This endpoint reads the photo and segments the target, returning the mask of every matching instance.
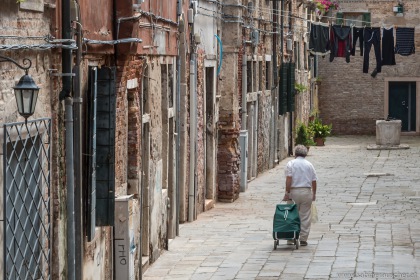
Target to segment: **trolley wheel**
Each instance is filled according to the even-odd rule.
[[[274,250],[276,250],[278,244],[278,240],[274,240]]]
[[[294,239],[296,248],[297,250],[299,247],[299,239]]]

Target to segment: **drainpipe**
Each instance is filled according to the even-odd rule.
[[[196,148],[197,126],[197,103],[196,98],[197,94],[196,90],[197,82],[197,61],[195,49],[195,42],[193,36],[191,38],[191,46],[190,69],[190,148],[189,185],[189,196],[188,217],[188,221],[191,222],[194,220],[195,208],[195,180],[196,174],[195,169],[197,160],[196,157]],[[194,23],[190,23],[191,26],[190,31],[190,35],[194,33]],[[193,7],[193,2],[194,1],[190,0],[190,7]]]
[[[280,24],[280,48],[281,62],[281,66],[284,62],[284,0],[281,0],[281,6],[280,11],[281,15]],[[284,130],[285,134],[286,134],[286,129],[285,132]],[[289,133],[288,131],[287,133]]]
[[[243,46],[244,52],[243,50],[242,63],[242,109],[241,107],[242,112],[241,123],[240,140],[241,171],[240,184],[240,191],[245,192],[247,188],[247,174],[248,156],[247,158],[248,152],[248,142],[247,119],[247,62],[246,47],[246,43],[244,42]]]
[[[80,16],[77,15],[76,22],[77,43],[75,74],[76,72],[77,74],[74,79],[74,141],[75,185],[75,199],[74,203],[75,211],[75,261],[76,271],[75,280],[83,280],[83,223],[82,185],[83,181],[82,176],[83,172],[82,165],[83,167],[82,156],[82,102],[83,102],[81,89],[82,87],[82,83],[81,79],[82,69],[81,62],[82,64],[82,28]],[[76,0],[76,5],[80,8],[79,0]]]
[[[289,113],[289,156],[293,155],[293,113],[291,110]],[[290,15],[292,14],[292,4],[293,3],[289,2],[289,27],[288,25],[289,32],[292,28],[292,19]],[[294,51],[296,51],[295,49]]]
[[[140,214],[140,226],[139,231],[140,229],[139,240],[139,251],[138,256],[139,260],[138,268],[139,266],[138,273],[138,279],[141,280],[143,279],[143,264],[142,260],[143,252],[143,240],[144,220],[144,208],[143,206],[145,193],[144,186],[142,183],[140,186],[140,200],[139,204]],[[144,74],[148,66],[143,64],[143,74]],[[142,143],[142,147],[141,149],[143,154],[145,143]],[[143,129],[143,123],[142,125],[142,132],[141,130],[142,136],[144,132]],[[141,172],[141,177],[143,180],[143,172]],[[140,107],[143,108],[143,106]]]
[[[75,241],[74,198],[74,164],[73,143],[74,139],[73,130],[73,99],[71,95],[72,87],[72,50],[64,48],[62,50],[62,90],[60,93],[60,100],[65,100],[65,139],[66,155],[65,153],[66,173],[67,201],[67,280],[75,280],[76,267],[75,264]],[[72,39],[72,35],[70,9],[70,0],[62,0],[62,7],[61,11],[62,15],[62,39]]]
[[[185,199],[186,195],[186,188],[187,184],[186,179],[186,174],[187,162],[186,162],[188,150],[187,147],[187,133],[186,129],[187,125],[186,121],[187,119],[187,114],[186,110],[187,106],[186,100],[187,90],[186,63],[187,65],[186,51],[185,20],[182,16],[179,22],[179,45],[180,43],[179,51],[180,69],[179,73],[180,79],[180,92],[179,96],[180,100],[179,104],[180,108],[184,109],[180,111],[179,118],[179,135],[178,135],[180,144],[179,151],[179,186],[179,195],[180,199],[178,209],[179,207],[179,220],[184,222],[188,219],[185,217],[186,201]],[[176,234],[179,235],[179,230]]]
[[[280,30],[281,32],[280,36],[280,40],[281,58],[281,63],[283,63],[284,53],[284,12],[283,14],[284,8],[284,0],[281,0],[281,12],[280,10],[281,22]]]
[[[271,158],[270,163],[270,167],[273,167],[277,160],[277,147],[278,141],[277,143],[278,135],[277,129],[278,111],[278,77],[277,54],[277,41],[278,19],[277,13],[278,9],[278,5],[277,1],[273,1],[273,40],[272,44],[273,60],[273,86],[271,89],[273,98],[272,99],[274,105],[273,108],[273,119],[272,123],[273,127],[272,128],[273,134],[272,152],[270,156]]]
[[[179,236],[179,217],[180,195],[180,134],[181,136],[180,127],[180,102],[181,88],[180,77],[181,69],[180,50],[180,46],[178,46],[178,55],[176,59],[177,74],[176,87],[177,88],[176,93],[176,178],[175,182],[176,186],[176,236]],[[182,8],[182,1],[178,0],[177,3],[178,33],[180,34],[179,39],[180,41],[182,38],[181,33],[183,33],[184,23],[181,18]]]
[[[196,98],[196,54],[194,51],[191,55],[190,66],[190,166],[189,189],[189,198],[188,217],[188,221],[191,222],[194,220],[195,200],[195,181],[196,149],[196,128],[197,124],[196,115],[197,117]]]

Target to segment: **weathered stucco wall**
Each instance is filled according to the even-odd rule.
[[[197,108],[197,137],[196,168],[197,179],[196,188],[196,199],[195,203],[196,211],[197,215],[204,212],[205,200],[205,163],[206,159],[205,155],[204,122],[204,98],[205,91],[204,86],[204,61],[205,55],[204,51],[200,49],[197,60],[197,96],[196,94],[197,102],[196,100]]]

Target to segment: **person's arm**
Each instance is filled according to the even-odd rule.
[[[317,181],[312,181],[312,201],[315,201],[316,199],[317,183]]]
[[[286,187],[285,194],[283,200],[289,200],[290,195],[290,191],[292,182],[292,178],[291,176],[287,176],[286,179]]]

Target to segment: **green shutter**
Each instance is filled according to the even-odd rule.
[[[97,92],[97,135],[96,142],[97,146],[96,163],[96,226],[114,226],[115,190],[115,138],[116,116],[116,99],[115,68],[102,67],[98,69]]]
[[[280,72],[279,93],[279,115],[284,115],[287,111],[287,92],[288,82],[287,84],[288,78],[288,71],[289,63],[282,63],[280,68]]]
[[[363,26],[370,27],[371,25],[371,14],[369,13],[365,13],[362,15],[363,25]]]
[[[96,219],[96,122],[97,100],[97,68],[92,66],[89,70],[89,88],[87,101],[88,103],[88,130],[87,135],[88,151],[88,155],[89,155],[87,160],[88,164],[88,185],[87,212],[87,228],[86,232],[88,241],[92,241],[95,235]]]
[[[290,63],[288,70],[287,90],[287,111],[289,112],[293,112],[295,109],[295,67],[296,67],[295,63]]]
[[[343,24],[344,22],[344,17],[343,12],[337,12],[336,15],[336,24]]]

